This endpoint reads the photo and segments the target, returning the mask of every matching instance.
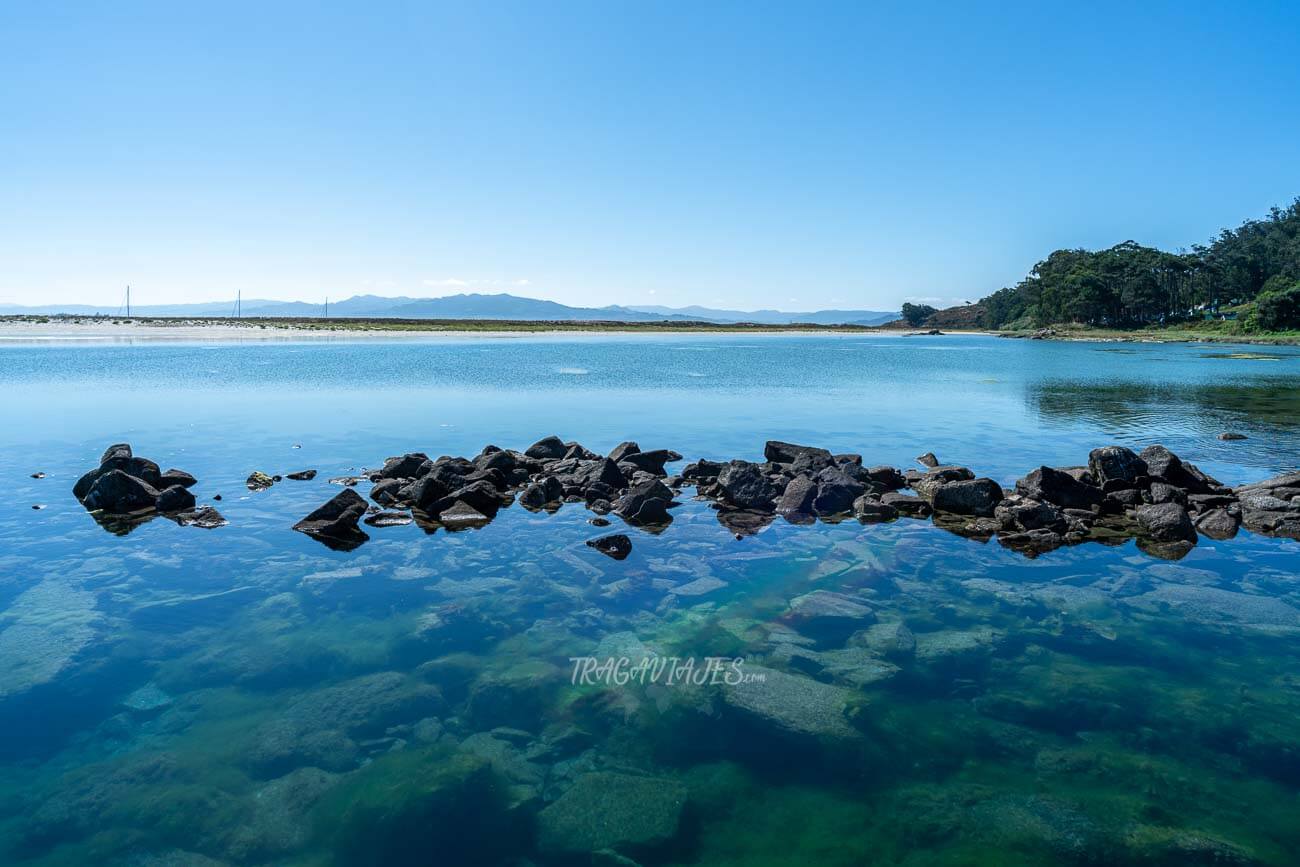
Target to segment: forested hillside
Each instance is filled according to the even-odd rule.
[[[1280,330],[1300,328],[1300,198],[1286,208],[1273,208],[1266,218],[1247,221],[1236,229],[1225,229],[1207,245],[1175,254],[1127,241],[1105,250],[1057,250],[1036,265],[1024,280],[980,300],[977,314],[985,328],[1037,327],[1065,323],[1120,328],[1167,324],[1221,317],[1234,318],[1247,330]],[[957,310],[971,314],[969,307],[935,313],[935,325]]]

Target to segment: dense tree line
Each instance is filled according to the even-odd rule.
[[[1128,241],[1102,251],[1058,250],[1038,263],[1026,278],[981,300],[985,327],[999,327],[1072,323],[1114,327],[1126,327],[1194,320],[1236,307],[1247,326],[1272,330],[1300,327],[1300,197],[1287,208],[1273,208],[1265,219],[1248,221],[1235,230],[1224,230],[1207,246],[1195,246],[1188,252],[1170,253]]]

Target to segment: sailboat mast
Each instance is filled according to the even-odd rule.
[[[130,318],[131,316],[130,287],[129,283],[126,289],[126,317]]]

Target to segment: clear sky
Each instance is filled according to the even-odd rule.
[[[895,309],[901,301],[971,299],[1015,281],[1054,247],[1105,246],[1127,239],[1177,249],[1300,195],[1300,5],[1293,3],[961,3],[699,2],[209,3],[14,3],[0,3],[0,303],[117,303],[127,282],[137,305],[243,297],[314,300],[357,293],[439,295],[462,291],[508,291],[575,304],[640,303],[742,307]]]

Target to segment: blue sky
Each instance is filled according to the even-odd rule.
[[[748,308],[896,308],[902,300],[974,298],[1015,281],[1054,247],[1108,245],[1127,239],[1178,249],[1300,195],[1300,7],[1293,3],[987,4],[744,3],[10,3],[0,5],[0,303],[117,303],[128,281],[139,304],[251,297],[313,300],[359,293],[437,295],[461,291],[507,291],[576,304],[699,304]]]

